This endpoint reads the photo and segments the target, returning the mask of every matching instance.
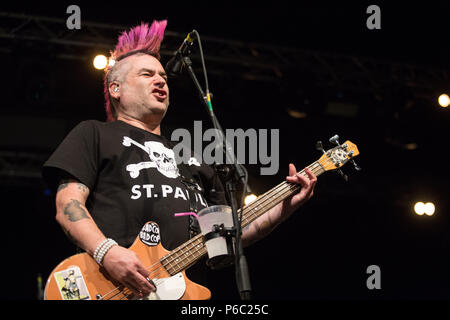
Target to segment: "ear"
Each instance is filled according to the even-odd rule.
[[[108,89],[111,96],[112,97],[115,99],[119,100],[120,98],[120,84],[118,82],[114,81],[110,83]]]

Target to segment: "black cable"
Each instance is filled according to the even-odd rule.
[[[205,89],[206,93],[209,93],[209,86],[207,74],[205,65],[205,61],[202,46],[200,36],[198,32],[195,29],[191,32],[195,33],[196,37],[197,37],[200,51],[200,54],[203,72],[205,83]]]
[[[198,41],[199,48],[203,74],[204,75],[205,85],[205,91],[208,95],[209,91],[209,85],[207,73],[206,69],[204,55],[201,40],[199,33],[194,29],[192,32],[195,34]],[[243,170],[245,174],[246,175],[242,178],[244,179],[242,195],[241,200],[241,207],[240,224],[242,221],[242,213],[245,196],[245,195],[247,188],[248,177],[248,173],[245,167],[246,166],[240,165],[240,166]],[[216,120],[216,118],[214,118],[215,122],[215,127],[220,129],[221,131],[222,129],[219,124]],[[225,147],[226,147],[226,142],[224,143]],[[223,137],[224,139],[225,141],[225,137]],[[235,161],[237,161],[236,158]]]

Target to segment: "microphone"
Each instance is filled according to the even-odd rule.
[[[183,65],[182,58],[184,56],[186,56],[190,54],[190,48],[192,47],[194,40],[195,40],[193,31],[187,35],[187,36],[179,48],[175,53],[173,57],[167,62],[165,69],[166,73],[170,76],[175,76],[181,74]]]

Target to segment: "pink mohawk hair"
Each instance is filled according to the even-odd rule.
[[[149,28],[149,24],[144,22],[128,31],[124,31],[118,38],[118,41],[114,51],[110,51],[110,60],[114,60],[116,62],[129,56],[138,53],[150,54],[160,60],[160,49],[161,43],[164,37],[164,32],[167,25],[167,20],[157,21],[155,19]],[[109,92],[109,85],[108,76],[113,68],[113,64],[105,68],[104,85],[105,107],[107,117],[107,121],[113,121],[116,119],[116,115],[112,108],[111,98]]]

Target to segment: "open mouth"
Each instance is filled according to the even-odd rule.
[[[162,101],[162,100],[166,99],[167,95],[167,92],[165,90],[161,89],[154,89],[152,92],[152,93],[157,99]]]

